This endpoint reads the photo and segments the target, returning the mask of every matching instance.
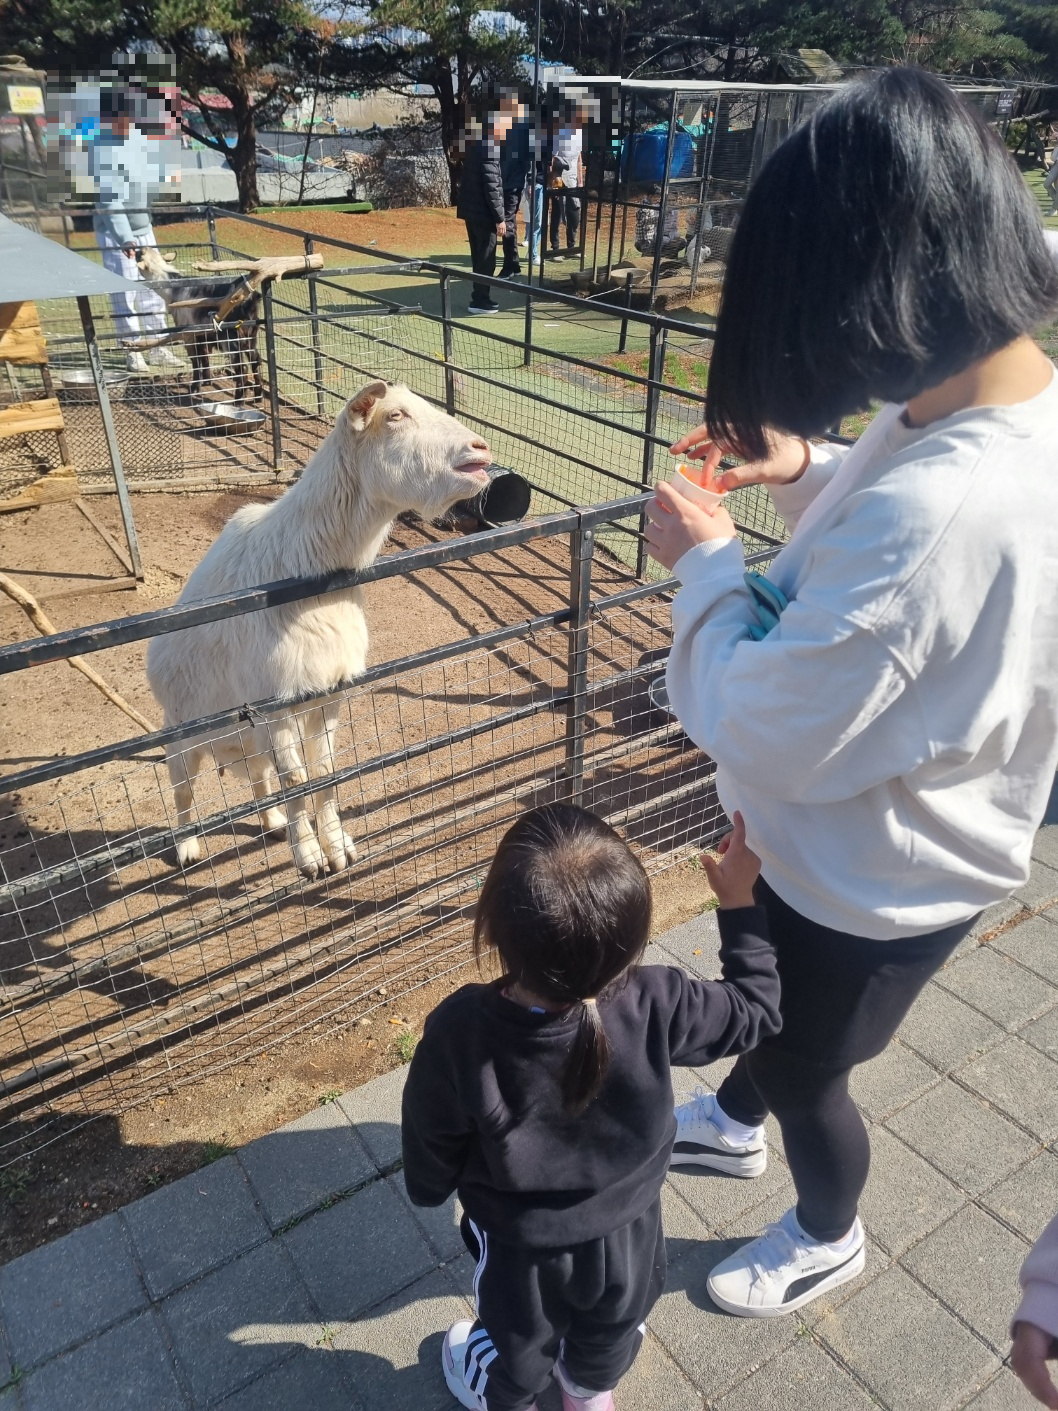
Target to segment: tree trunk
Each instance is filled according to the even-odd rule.
[[[235,148],[230,157],[231,164],[235,170],[240,212],[251,213],[260,205],[257,181],[257,137],[254,109],[248,101],[235,107],[236,132],[237,136]]]
[[[440,111],[441,137],[449,172],[451,204],[455,204],[457,200],[461,166],[456,148],[462,125],[458,102],[453,88],[450,69],[446,67],[439,71],[433,84]]]
[[[616,17],[617,21],[616,33],[612,35],[610,66],[610,72],[614,74],[622,74],[624,70],[624,55],[626,43],[628,22],[625,7],[619,7]]]

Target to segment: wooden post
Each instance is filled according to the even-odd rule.
[[[312,334],[314,369],[314,376],[316,388],[317,413],[321,420],[325,417],[323,378],[323,363],[321,353],[321,339],[319,321],[318,301],[315,276],[311,273],[306,276],[308,286],[310,315],[312,323]],[[314,239],[306,235],[304,242],[306,258],[314,253]]]
[[[283,456],[278,387],[277,364],[274,330],[274,320],[272,294],[272,286],[270,282],[263,289],[263,304],[265,327],[269,398],[273,457],[273,467],[277,475],[281,472]]]

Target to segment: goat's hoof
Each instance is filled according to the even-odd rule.
[[[294,848],[294,858],[299,871],[308,879],[314,881],[326,871],[326,863],[323,852],[314,840],[311,844],[303,844]]]
[[[287,819],[283,810],[277,807],[273,807],[266,810],[259,816],[264,833],[270,835],[285,834],[287,826]]]
[[[352,839],[343,831],[341,835],[342,842],[339,847],[328,847],[325,842],[324,848],[331,871],[337,873],[352,865],[357,855],[355,845]]]
[[[200,861],[203,855],[202,843],[198,837],[193,836],[178,843],[176,851],[178,865],[182,868],[189,867]]]

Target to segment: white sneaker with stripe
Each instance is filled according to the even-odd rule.
[[[834,1244],[815,1241],[800,1228],[795,1208],[787,1211],[778,1222],[768,1225],[762,1234],[712,1269],[706,1285],[713,1302],[726,1311],[743,1317],[774,1318],[793,1312],[819,1296],[858,1276],[865,1268],[865,1234],[858,1217],[846,1239]]]
[[[745,1178],[757,1177],[765,1171],[767,1163],[767,1138],[763,1127],[757,1128],[749,1141],[735,1141],[725,1134],[717,1120],[716,1096],[699,1088],[692,1099],[676,1108],[677,1131],[669,1166],[699,1165],[728,1175]]]

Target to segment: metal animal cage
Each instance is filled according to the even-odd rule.
[[[262,799],[210,761],[197,782],[193,827],[205,837],[204,859],[182,872],[172,856],[181,833],[162,756],[164,744],[204,735],[218,741],[248,719],[267,723],[278,702],[244,702],[217,716],[7,772],[0,830],[0,1165],[105,1112],[113,1112],[303,1032],[349,1025],[385,1001],[466,965],[473,901],[500,833],[523,807],[558,797],[585,803],[623,829],[652,871],[662,870],[723,827],[710,764],[648,692],[667,658],[673,581],[647,572],[640,528],[657,451],[700,418],[700,391],[663,380],[707,346],[708,329],[524,291],[516,336],[465,323],[454,309],[465,296],[465,271],[338,247],[343,264],[274,288],[263,302],[268,371],[265,426],[231,446],[168,426],[179,414],[180,379],[160,376],[118,430],[131,484],[223,483],[233,470],[253,483],[296,474],[361,378],[397,377],[489,436],[496,459],[519,469],[533,483],[533,520],[464,537],[424,523],[398,525],[399,549],[363,572],[256,587],[218,602],[163,609],[0,649],[0,675],[99,651],[108,650],[219,617],[251,612],[363,582],[376,594],[405,585],[450,605],[451,626],[439,641],[377,665],[343,688],[335,773]],[[261,835],[260,811],[333,786],[359,855],[347,870],[310,881],[296,871],[287,842]],[[767,562],[782,537],[765,497],[746,491],[732,504],[753,562]],[[197,457],[136,439],[139,424],[200,447]],[[314,700],[294,703],[303,734],[313,729]],[[322,239],[287,231],[293,249]],[[186,268],[198,249],[181,247]]]
[[[621,79],[602,106],[614,114],[611,131],[599,133],[588,155],[579,269],[572,277],[583,293],[640,307],[666,309],[689,306],[707,313],[715,310],[733,231],[750,185],[771,153],[835,91],[835,85]],[[1011,88],[971,83],[954,86],[989,122],[1006,122]],[[546,270],[542,248],[538,278],[543,284]]]

